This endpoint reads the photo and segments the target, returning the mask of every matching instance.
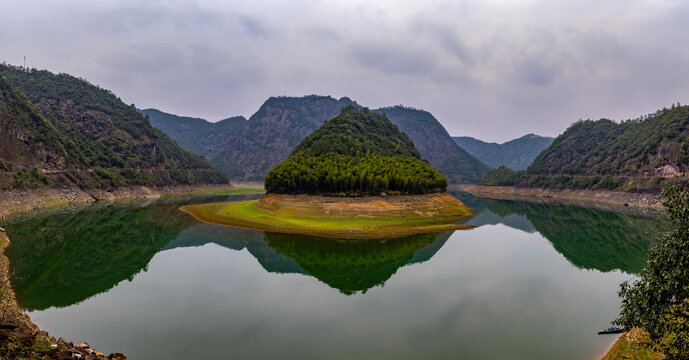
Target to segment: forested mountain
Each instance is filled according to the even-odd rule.
[[[198,124],[198,119],[177,117],[173,115],[151,110],[143,110],[142,113],[149,115],[153,124],[162,129],[186,149],[200,153],[210,159],[213,164],[223,169],[235,179],[261,181],[268,170],[281,161],[285,160],[295,146],[327,120],[338,114],[341,109],[348,105],[359,105],[347,97],[338,100],[328,96],[311,96],[303,97],[274,97],[267,100],[255,114],[239,128],[229,127],[223,132],[215,125],[205,121],[198,125],[202,133],[209,127],[208,136],[188,131],[186,127]],[[488,173],[488,167],[456,145],[439,122],[429,112],[398,106],[373,110],[378,113],[385,113],[390,121],[411,138],[422,156],[454,183],[476,182]]]
[[[524,170],[531,164],[538,154],[549,146],[553,142],[554,138],[541,136],[533,134],[528,134],[519,138],[511,140],[502,144],[485,142],[472,137],[453,137],[453,140],[463,149],[491,167],[496,168],[501,166],[505,166],[514,170]]]
[[[51,170],[55,170],[68,166],[74,166],[82,161],[78,154],[72,152],[74,148],[74,144],[63,136],[38,110],[22,93],[12,87],[5,77],[0,76],[0,135],[2,139],[0,143],[0,171],[11,171],[15,169],[26,169],[39,168]]]
[[[151,126],[148,120],[132,106],[127,105],[109,91],[90,84],[84,80],[67,75],[34,70],[26,71],[22,68],[0,64],[0,90],[2,94],[0,110],[0,188],[51,186],[105,187],[127,185],[160,185],[227,182],[227,177],[214,168],[202,157],[184,150],[161,131]]]
[[[349,196],[391,194],[418,194],[445,191],[447,187],[447,181],[444,176],[430,166],[427,161],[422,160],[412,141],[383,115],[374,113],[365,108],[360,110],[353,106],[348,106],[337,116],[327,121],[317,130],[303,140],[285,161],[279,164],[268,173],[265,179],[266,190],[271,193],[314,194]]]
[[[509,181],[521,186],[538,187],[611,189],[631,191],[659,191],[663,185],[678,181],[686,181],[686,176],[689,169],[689,106],[673,106],[641,118],[617,123],[606,119],[579,121],[572,125],[535,159],[532,165],[523,173],[511,173],[505,169],[496,170],[486,178],[486,183],[494,183],[510,177],[518,180]]]
[[[184,117],[166,113],[156,109],[145,109],[139,111],[148,117],[152,125],[160,129],[178,143],[183,148],[198,154],[206,156],[214,154],[228,144],[246,124],[247,120],[242,116],[233,117],[213,123],[200,118]]]

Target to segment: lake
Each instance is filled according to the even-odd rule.
[[[454,193],[477,215],[464,221],[477,228],[440,234],[425,234],[394,239],[350,241],[270,233],[201,223],[177,208],[190,202],[245,200],[260,196],[241,196],[200,199],[170,197],[154,201],[99,202],[92,205],[73,205],[16,215],[1,221],[12,241],[7,253],[17,273],[13,283],[21,304],[44,330],[72,341],[84,341],[103,352],[124,352],[132,359],[233,358],[341,359],[362,358],[445,359],[591,359],[603,354],[616,337],[596,335],[597,329],[607,327],[619,312],[618,286],[643,270],[646,253],[663,227],[663,222],[628,211],[614,212],[574,206],[479,199],[465,193]]]

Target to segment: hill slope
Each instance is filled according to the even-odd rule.
[[[14,88],[5,77],[0,75],[0,132],[2,140],[0,144],[0,171],[11,171],[15,169],[27,169],[38,168],[54,170],[80,162],[77,154],[72,155],[67,150],[74,150],[74,144],[65,138],[38,110],[22,93]]]
[[[143,115],[148,116],[152,125],[160,129],[174,140],[183,148],[195,153],[207,156],[211,155],[220,150],[232,140],[247,122],[246,118],[239,116],[226,119],[213,123],[207,121],[199,118],[183,117],[166,113],[156,109],[145,109],[140,111]]]
[[[422,160],[412,141],[384,116],[371,112],[367,109],[357,110],[353,105],[343,109],[341,114],[328,121],[299,144],[288,158],[270,171],[265,180],[266,190],[271,193],[310,194],[319,194],[347,196],[390,194],[421,194],[446,190],[447,180],[426,162]]]
[[[410,137],[423,157],[436,169],[445,175],[450,183],[475,183],[489,172],[491,169],[474,156],[457,146],[445,129],[432,114],[426,111],[402,106],[396,106],[377,109],[373,111],[386,115],[399,129]]]
[[[496,168],[501,166],[505,166],[514,170],[524,170],[531,164],[538,154],[549,146],[555,138],[539,136],[534,134],[528,134],[521,137],[501,144],[485,142],[471,137],[453,137],[453,140],[463,149],[491,167]]]
[[[524,174],[517,177],[516,183],[521,186],[538,187],[609,189],[632,191],[657,191],[665,184],[676,181],[685,181],[689,167],[689,106],[673,106],[659,111],[646,117],[617,123],[606,119],[580,121],[572,125],[538,156]],[[492,176],[500,172],[502,177],[512,176],[504,169],[499,169]]]
[[[186,149],[197,152],[209,158],[213,164],[225,170],[233,179],[261,181],[268,170],[287,157],[297,144],[327,120],[338,114],[341,109],[348,105],[359,106],[347,97],[338,100],[328,96],[311,96],[303,97],[276,97],[268,99],[255,114],[239,129],[235,128],[222,135],[216,135],[214,139],[202,140],[207,142],[203,149],[199,149],[200,136],[191,133],[183,126],[185,119],[168,114],[174,118],[158,117],[153,111],[145,110],[141,111],[150,116],[153,123],[177,140]],[[374,110],[379,113],[386,113],[388,119],[402,131],[408,134],[423,157],[429,160],[430,164],[441,171],[452,183],[475,182],[489,172],[488,167],[456,145],[439,122],[428,112],[398,106]],[[212,123],[206,122],[198,127],[206,129]],[[187,118],[186,123],[190,124],[197,119]],[[217,147],[222,150],[214,151]]]
[[[3,147],[3,157],[16,170],[34,168],[52,171],[61,185],[95,187],[141,184],[152,185],[184,184],[210,182],[226,182],[227,178],[216,170],[202,157],[185,151],[161,131],[151,126],[148,120],[133,107],[125,104],[111,92],[69,75],[34,70],[27,72],[20,68],[0,64],[0,74],[8,80],[3,86],[4,102],[14,104],[3,107],[4,124],[12,123],[16,133],[6,132],[1,133],[3,144],[16,144]],[[37,150],[32,153],[21,150],[22,145],[17,143],[16,129],[29,129],[29,138],[44,139],[40,143],[45,154]],[[22,133],[19,138],[27,138]],[[11,157],[8,151],[16,155]]]

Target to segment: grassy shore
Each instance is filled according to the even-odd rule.
[[[447,193],[407,197],[388,198],[374,197],[359,199],[345,198],[341,199],[276,195],[270,194],[259,200],[249,201],[202,204],[183,206],[182,210],[205,222],[278,232],[350,238],[369,237],[373,238],[455,230],[468,228],[470,226],[453,224],[463,218],[471,216],[470,212],[460,201]]]
[[[608,352],[601,360],[615,360],[622,359],[645,360],[660,360],[665,359],[663,355],[656,352],[649,346],[649,342],[648,335],[636,328],[628,332],[622,334]]]

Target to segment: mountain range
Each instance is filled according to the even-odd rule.
[[[245,181],[262,181],[270,169],[287,158],[297,144],[348,105],[359,106],[356,102],[346,97],[338,99],[328,96],[311,95],[302,97],[270,97],[247,121],[240,117],[235,117],[215,123],[195,118],[182,117],[152,109],[140,110],[143,114],[148,115],[152,124],[165,132],[187,150],[195,151],[209,159],[211,163],[224,171],[234,180]],[[392,106],[370,111],[386,115],[389,120],[410,137],[423,158],[444,175],[452,183],[475,183],[490,171],[489,167],[457,145],[444,128],[429,112],[402,106]]]
[[[516,170],[525,170],[533,161],[537,157],[539,153],[545,149],[553,142],[554,138],[541,136],[533,134],[528,134],[521,137],[501,144],[485,142],[472,137],[453,137],[453,139],[459,146],[491,167],[496,168],[503,166]]]

